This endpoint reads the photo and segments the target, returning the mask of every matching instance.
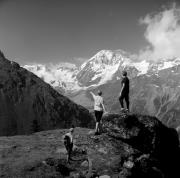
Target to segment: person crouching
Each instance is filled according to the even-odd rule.
[[[64,136],[64,144],[67,151],[67,162],[69,163],[70,160],[72,160],[71,156],[73,149],[73,138],[74,128],[70,128],[68,134],[67,132]]]

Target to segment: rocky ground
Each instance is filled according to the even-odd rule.
[[[32,135],[7,137],[0,137],[0,177],[29,178],[29,177],[36,178],[77,177],[109,177],[130,178],[128,177],[148,178],[152,177],[159,178],[180,177],[178,169],[180,157],[179,142],[177,132],[173,129],[168,128],[155,118],[147,116],[140,116],[120,113],[122,114],[108,114],[103,117],[102,134],[94,137],[93,130],[82,128],[76,128],[74,134],[75,144],[74,151],[72,155],[73,160],[68,164],[66,160],[66,151],[64,146],[62,137],[68,130],[54,130],[39,132]]]

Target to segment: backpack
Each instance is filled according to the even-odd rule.
[[[65,147],[68,152],[71,151],[72,147],[71,149],[72,145],[71,147],[72,144],[69,136],[67,135],[65,135],[64,139],[64,143]]]

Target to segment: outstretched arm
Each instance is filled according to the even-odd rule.
[[[95,98],[95,94],[92,92],[89,93],[91,94],[93,98]]]

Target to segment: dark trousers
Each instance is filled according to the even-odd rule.
[[[100,122],[103,114],[103,111],[96,111],[95,109],[94,113],[95,111],[96,122]]]
[[[119,103],[120,101],[121,108],[124,108],[124,103],[123,102],[125,98],[126,105],[128,110],[129,110],[129,93],[124,93],[126,94],[122,94],[119,98]]]
[[[68,153],[67,158],[68,163],[71,159],[71,155],[73,150],[73,142],[70,142],[70,138],[67,136],[65,136],[64,140],[64,144],[67,151],[67,155]]]

